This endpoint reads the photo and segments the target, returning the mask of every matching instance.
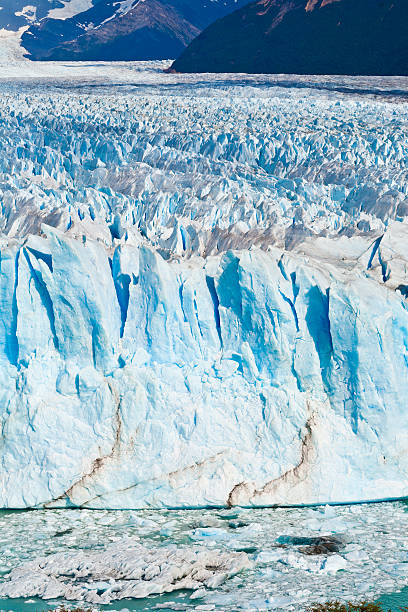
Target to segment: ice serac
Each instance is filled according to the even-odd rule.
[[[1,101],[0,139],[7,154],[1,157],[0,358],[0,506],[6,508],[45,507],[129,508],[296,504],[370,500],[408,496],[408,415],[404,405],[408,387],[407,230],[407,111],[403,105],[317,93],[304,98],[279,88],[254,102],[252,86],[250,102],[243,91],[226,96],[216,88],[206,95],[123,95],[34,92],[29,96],[11,91]]]

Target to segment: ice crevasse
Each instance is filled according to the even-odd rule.
[[[202,113],[201,135],[192,138],[185,126],[194,120],[191,99],[104,98],[109,117],[104,124],[95,113],[99,100],[62,95],[56,112],[46,96],[31,99],[12,95],[0,101],[0,140],[7,154],[1,158],[0,357],[0,507],[172,508],[237,505],[254,506],[361,501],[408,496],[408,413],[405,408],[408,386],[408,286],[406,278],[407,138],[393,105],[334,101],[262,100],[251,110],[249,131],[242,124],[246,99],[195,100]],[[206,133],[224,126],[229,116],[228,135],[219,134],[217,143],[204,142]]]

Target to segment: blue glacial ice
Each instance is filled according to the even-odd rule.
[[[253,506],[359,501],[408,496],[408,412],[404,409],[408,388],[408,290],[406,246],[408,205],[408,108],[405,103],[318,91],[306,96],[293,89],[209,85],[205,91],[183,82],[175,93],[159,88],[149,95],[131,90],[123,93],[4,87],[0,105],[0,230],[0,419],[1,426],[0,507],[173,508],[234,505]]]

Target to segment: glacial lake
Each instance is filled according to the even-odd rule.
[[[109,605],[69,602],[68,606],[80,605],[87,609],[116,610],[306,610],[311,603],[337,599],[345,601],[374,600],[381,598],[385,610],[398,611],[400,606],[408,605],[408,505],[405,501],[378,504],[312,508],[190,510],[170,511],[163,510],[121,511],[64,510],[10,511],[0,512],[1,583],[10,570],[39,557],[78,550],[97,551],[127,538],[135,538],[150,549],[174,547],[190,547],[231,552],[245,551],[252,563],[251,567],[233,576],[214,589],[207,589],[197,598],[191,598],[192,591],[177,592],[135,600],[112,601]],[[0,609],[25,612],[55,609],[62,601],[57,599],[45,602],[29,596],[23,598],[0,600]],[[298,545],[299,538],[315,538],[324,536],[333,537],[342,543],[338,552],[314,555],[304,553],[306,548]]]

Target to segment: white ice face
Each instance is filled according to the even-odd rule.
[[[4,85],[0,102],[1,180],[0,370],[2,443],[0,506],[67,506],[126,508],[286,504],[379,499],[407,495],[407,417],[403,400],[407,392],[408,283],[406,250],[408,111],[406,103],[338,93],[337,88],[365,86],[356,82],[321,81],[330,92],[310,89],[311,83],[279,80],[280,87],[269,88],[272,79],[168,77],[121,67],[137,85],[97,89],[83,82],[80,87]],[[403,81],[389,83],[392,90],[404,88]],[[367,84],[375,91],[378,80]]]

